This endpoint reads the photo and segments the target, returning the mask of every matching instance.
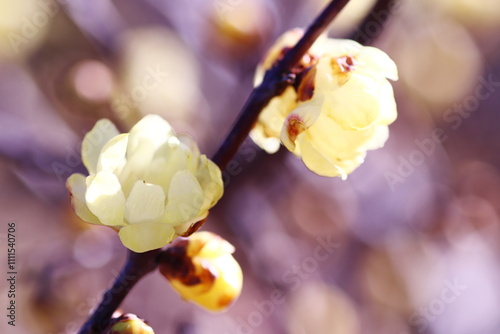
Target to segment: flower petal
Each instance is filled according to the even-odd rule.
[[[91,131],[86,134],[83,140],[82,145],[82,160],[85,166],[90,174],[95,174],[97,171],[98,159],[102,149],[107,142],[111,139],[119,134],[119,132],[115,126],[110,120],[106,119],[100,119],[94,126]]]
[[[223,193],[223,184],[221,172],[218,166],[204,155],[200,156],[200,164],[197,172],[196,177],[202,188],[204,193],[205,201],[203,208],[209,208],[216,204],[218,200],[222,197]]]
[[[137,150],[141,150],[146,142],[153,146],[150,148],[154,151],[169,140],[175,133],[171,125],[160,116],[151,114],[146,116],[133,126],[130,132],[129,140],[127,150],[127,156],[134,154]]]
[[[102,224],[110,226],[124,226],[124,217],[125,197],[121,189],[121,186],[116,175],[109,171],[105,170],[97,173],[92,181],[88,186],[85,197],[86,202],[89,209],[94,215],[98,217]]]
[[[129,194],[136,181],[140,180],[144,180],[149,183],[155,183],[149,181],[146,176],[151,165],[152,158],[154,154],[154,144],[147,140],[141,140],[140,149],[136,149],[133,153],[126,152],[126,162],[117,174],[121,183],[124,194],[128,197]],[[129,141],[130,143],[130,136]]]
[[[296,138],[314,124],[317,120],[321,113],[322,108],[324,104],[324,97],[321,95],[318,96],[301,104],[301,105],[288,115],[282,128],[280,137],[283,144],[292,152],[296,151],[295,142]]]
[[[123,165],[126,161],[125,157],[128,140],[128,133],[118,135],[113,138],[102,148],[101,153],[98,160],[97,169],[99,171],[104,170],[108,170],[113,171],[117,168]]]
[[[320,59],[316,66],[316,73],[314,81],[314,86],[313,99],[321,94],[325,94],[330,93],[335,90],[341,87],[339,78],[337,74],[332,67],[332,58],[330,57]]]
[[[197,235],[210,233],[209,236],[202,235],[201,238],[206,239],[206,241],[202,248],[199,251],[198,256],[206,258],[215,258],[222,255],[227,254],[231,254],[235,252],[235,247],[230,243],[226,240],[219,236],[210,232],[204,231],[200,231],[202,232],[197,232]]]
[[[86,204],[85,198],[85,194],[87,189],[86,180],[85,176],[81,174],[73,174],[66,180],[66,185],[70,193],[71,201],[72,206],[74,210],[78,217],[87,222],[95,224],[102,224],[99,220],[89,209]]]
[[[260,147],[270,154],[277,152],[280,145],[279,138],[282,127],[286,117],[296,106],[297,93],[295,91],[293,87],[288,87],[281,95],[273,98],[260,114],[256,124],[250,133],[251,139]]]
[[[194,172],[194,168],[192,171],[192,165],[197,159],[192,152],[177,140],[170,140],[156,151],[155,156],[148,166],[146,166],[147,170],[145,174],[145,180],[150,183],[158,184],[162,187],[165,193],[168,193],[171,181],[175,173],[180,170],[188,170]]]
[[[160,186],[147,183],[139,179],[134,185],[127,199],[125,209],[125,219],[131,224],[136,224],[146,222],[159,222],[163,216],[165,208],[165,201],[166,197],[164,191]]]
[[[209,212],[210,211],[206,210],[197,217],[185,223],[178,225],[175,226],[174,229],[177,235],[184,237],[187,237],[198,230],[203,225],[205,220],[209,213]]]
[[[333,91],[329,94],[325,94],[325,102],[323,106],[324,112],[344,129],[353,129],[357,130],[364,129],[374,124],[379,118],[380,103],[379,90],[380,80],[376,80],[368,76],[354,74],[347,82],[338,89]]]
[[[137,253],[141,253],[162,247],[171,242],[175,236],[174,230],[170,225],[163,223],[159,223],[147,222],[149,223],[144,223],[129,225],[122,227],[119,232],[119,236],[124,246]]]
[[[346,177],[345,173],[338,167],[336,163],[323,154],[322,154],[314,147],[310,141],[305,138],[305,135],[301,135],[298,139],[300,147],[302,160],[308,169],[317,174],[323,176],[333,177],[336,176]]]
[[[168,200],[165,215],[165,220],[175,226],[188,222],[200,216],[200,210],[204,203],[204,196],[203,191],[199,183],[193,174],[187,170],[181,170],[174,175],[171,181],[168,193]]]
[[[196,142],[190,135],[186,134],[178,134],[177,137],[179,141],[181,146],[183,147],[186,152],[189,152],[186,163],[186,169],[187,169],[194,173],[198,166],[199,161],[200,153],[198,146]]]
[[[394,122],[397,118],[397,108],[392,86],[388,81],[384,79],[380,84],[379,90],[380,102],[380,124],[388,125]]]
[[[393,60],[383,51],[374,47],[363,47],[360,53],[356,58],[361,63],[360,66],[362,71],[373,76],[382,76],[395,81],[398,80],[398,74],[397,67]]]
[[[274,154],[279,150],[281,142],[278,138],[274,137],[268,137],[264,135],[264,128],[261,124],[256,124],[256,126],[250,131],[249,135],[253,142],[258,145],[258,146],[269,154]]]
[[[389,136],[389,130],[388,126],[384,125],[379,125],[381,126],[374,127],[373,134],[370,140],[363,147],[364,150],[374,150],[383,147]]]
[[[347,130],[338,125],[334,120],[324,114],[321,114],[317,121],[305,133],[308,141],[313,142],[313,145],[326,156],[346,158],[361,152],[367,144],[373,138],[375,130],[375,126],[369,128],[364,130]]]

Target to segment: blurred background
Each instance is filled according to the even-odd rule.
[[[158,334],[248,334],[252,333],[329,334],[383,333],[388,334],[500,334],[500,113],[500,2],[496,0],[405,0],[397,1],[353,0],[331,27],[330,35],[373,44],[388,53],[397,62],[401,77],[394,85],[399,114],[385,148],[368,153],[366,162],[345,181],[315,176],[283,148],[275,155],[266,155],[248,140],[242,147],[231,172],[224,172],[225,194],[202,229],[218,232],[236,246],[235,256],[242,264],[245,281],[242,295],[228,312],[214,315],[182,301],[158,272],[140,282],[121,306],[123,311],[137,314],[148,321]],[[84,224],[72,213],[64,180],[74,172],[86,173],[79,156],[82,137],[100,117],[110,118],[125,132],[145,114],[159,113],[179,131],[193,135],[206,155],[214,154],[251,90],[255,66],[276,37],[289,28],[308,25],[327,1],[316,0],[205,0],[177,1],[19,0],[0,3],[0,238],[2,254],[6,254],[8,222],[16,222],[17,264],[17,327],[9,326],[3,313],[0,333],[75,333],[122,266],[127,252],[111,229]],[[8,304],[6,280],[0,279],[0,304],[4,314]],[[3,274],[7,272],[6,261],[1,261]]]

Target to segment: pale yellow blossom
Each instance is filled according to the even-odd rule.
[[[208,216],[208,210],[222,197],[223,187],[221,173],[218,167],[204,155],[200,155],[196,144],[189,136],[176,136],[174,131],[166,121],[157,115],[148,115],[136,124],[128,133],[120,134],[112,123],[106,119],[98,121],[92,130],[86,135],[82,144],[82,160],[90,175],[74,174],[67,179],[67,186],[71,194],[73,208],[81,219],[90,223],[110,226],[119,232],[120,239],[125,246],[135,252],[143,252],[163,247],[179,235],[187,236],[194,232],[202,221]]]
[[[319,175],[328,176],[340,176],[344,178],[362,163],[366,155],[366,151],[382,147],[388,138],[388,126],[398,117],[392,87],[387,79],[398,80],[396,64],[382,51],[373,47],[364,47],[353,41],[336,39],[320,38],[306,56],[310,59],[309,65],[299,64],[297,76],[298,80],[295,85],[288,87],[282,95],[274,98],[261,114],[251,134],[252,139],[270,154],[279,149],[279,140],[292,152],[301,158],[308,168]],[[276,48],[284,49],[281,37],[260,66],[268,69],[273,63],[268,57],[280,58]]]

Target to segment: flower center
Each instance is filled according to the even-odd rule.
[[[291,115],[288,120],[287,125],[287,133],[290,140],[290,141],[295,142],[296,139],[298,135],[307,129],[307,128],[303,120],[297,115]]]
[[[357,63],[355,57],[347,55],[348,56],[344,56],[336,58],[332,58],[330,61],[330,65],[334,75],[337,79],[339,85],[341,86],[345,84],[351,78],[352,74],[356,69]]]
[[[339,57],[336,59],[337,65],[341,73],[346,73],[354,71],[357,64],[357,63],[356,59],[352,56],[342,56],[344,57]]]

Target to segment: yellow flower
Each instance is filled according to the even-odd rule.
[[[132,251],[140,253],[165,246],[178,235],[187,236],[194,232],[208,215],[208,211],[222,197],[223,189],[221,173],[218,167],[204,155],[200,155],[196,144],[189,136],[176,136],[174,131],[166,121],[157,115],[148,115],[136,124],[128,133],[120,134],[112,123],[106,119],[98,121],[94,127],[85,137],[82,144],[82,160],[90,175],[74,174],[67,179],[67,186],[71,194],[72,205],[76,213],[81,219],[90,223],[106,225],[116,229],[123,244]]]
[[[229,242],[210,232],[197,232],[187,239],[175,241],[166,251],[165,256],[161,259],[159,267],[160,271],[170,282],[174,288],[186,300],[191,301],[211,311],[221,311],[227,308],[241,293],[243,277],[241,269],[238,263],[231,254],[234,252],[234,248]]]
[[[308,66],[299,67],[296,84],[287,88],[281,96],[273,98],[270,103],[262,112],[256,125],[252,131],[252,137],[257,144],[270,153],[277,150],[279,140],[292,152],[301,158],[308,168],[319,175],[328,176],[340,176],[344,179],[364,161],[366,151],[382,147],[388,137],[388,126],[396,119],[397,114],[392,87],[387,79],[398,80],[396,64],[382,51],[372,47],[364,47],[354,41],[324,38],[318,40],[310,51],[312,60]],[[269,67],[271,63],[267,58],[264,62]]]

